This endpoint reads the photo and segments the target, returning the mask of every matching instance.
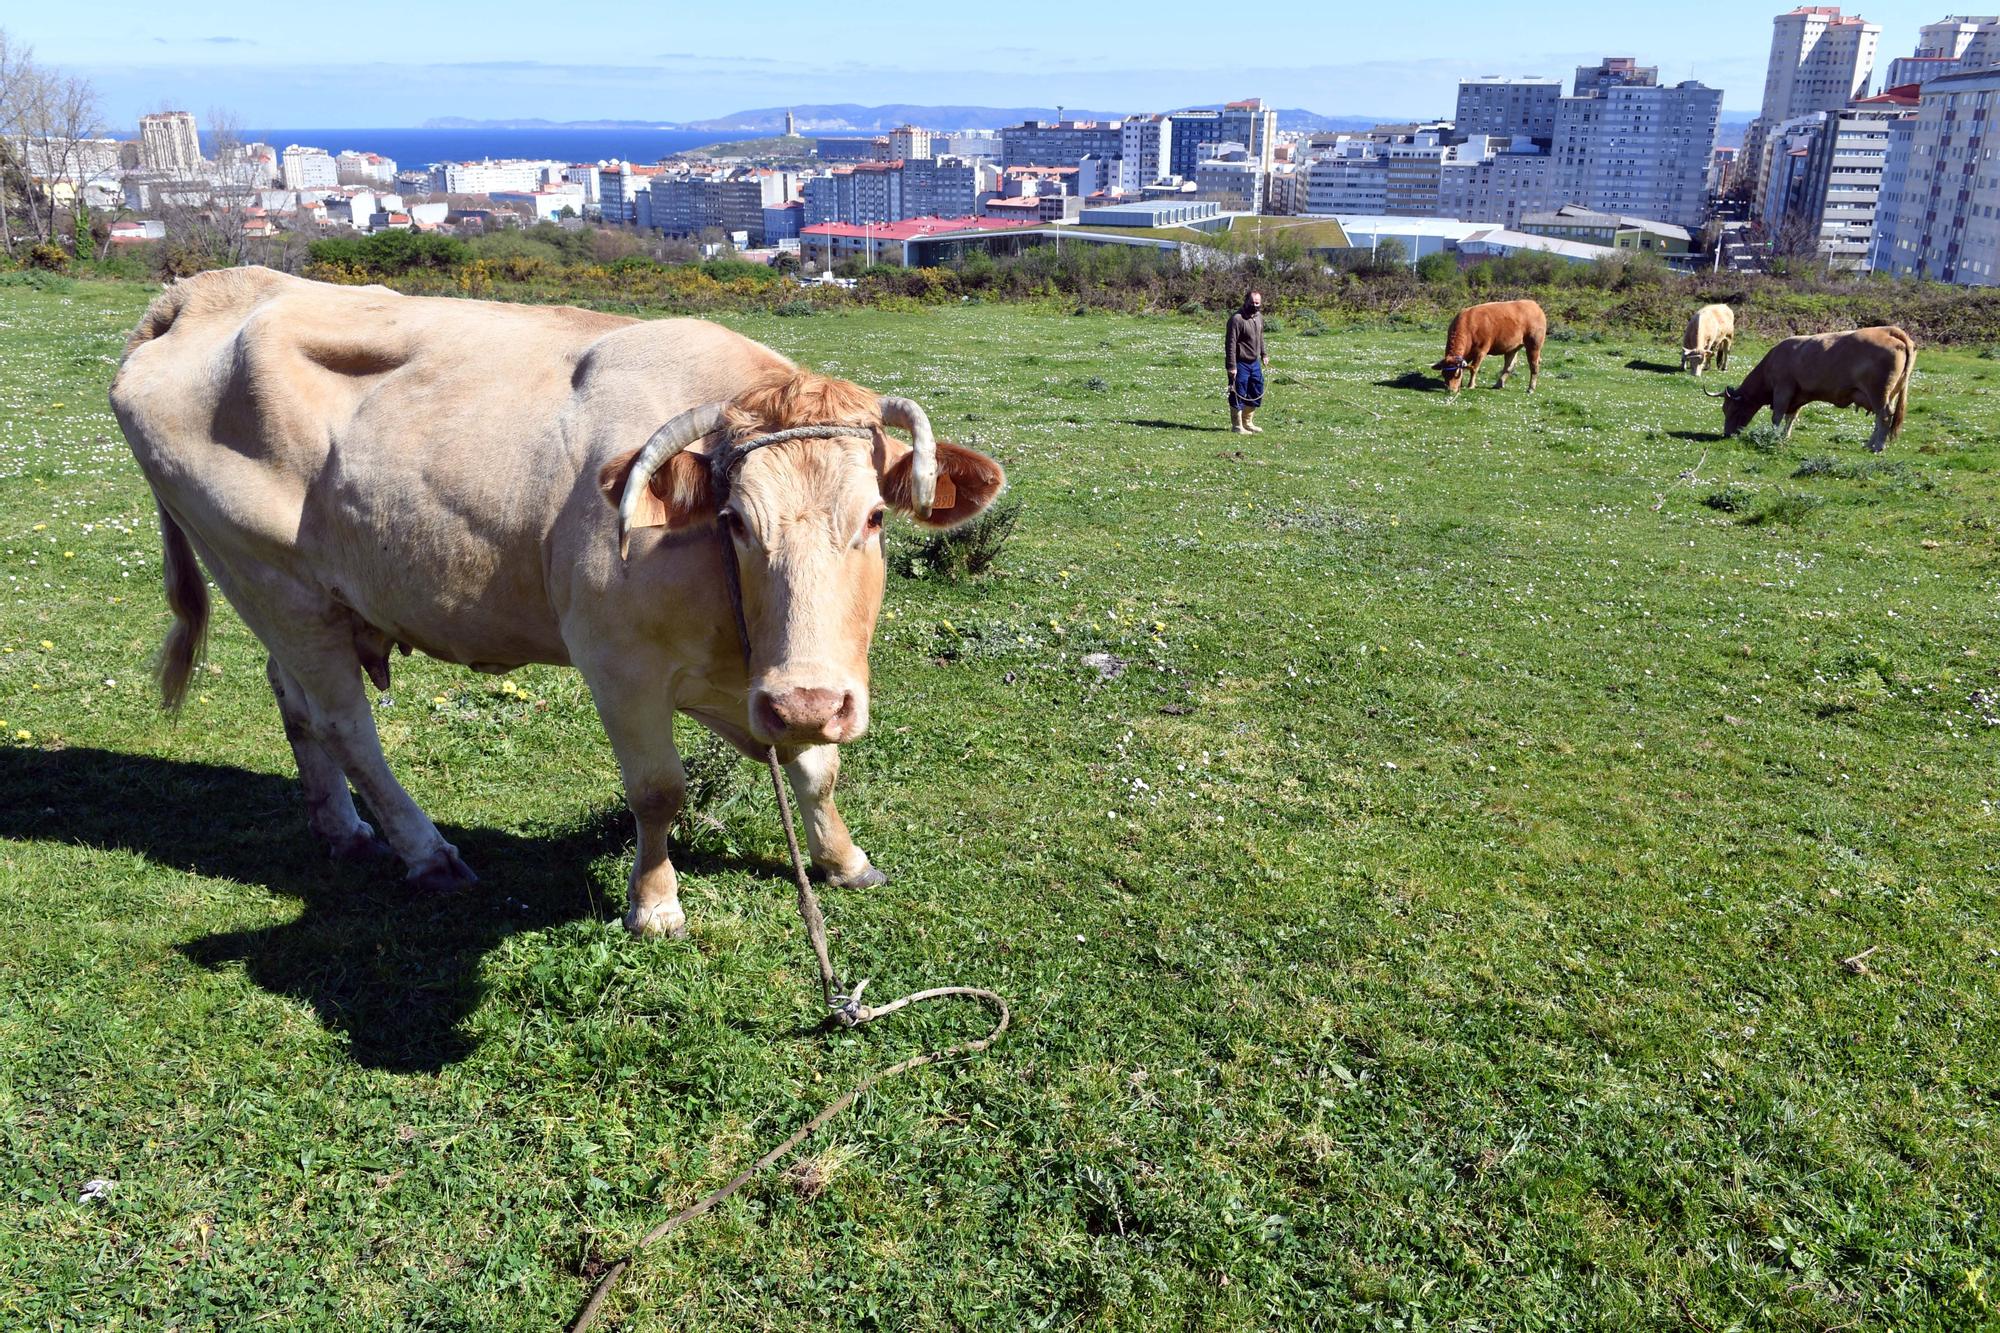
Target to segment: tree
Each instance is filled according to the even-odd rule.
[[[31,68],[28,76],[20,81],[15,119],[18,141],[28,180],[24,195],[30,231],[40,244],[57,244],[69,239],[70,223],[57,192],[63,185],[73,190],[72,210],[84,207],[82,196],[87,175],[83,140],[96,136],[101,125],[95,88],[86,80]]]
[[[210,183],[176,182],[173,190],[163,190],[155,207],[167,232],[167,267],[176,274],[241,265],[248,260],[250,209],[256,206],[267,180],[259,166],[248,157],[235,117],[229,112],[211,109],[208,118],[213,171]]]

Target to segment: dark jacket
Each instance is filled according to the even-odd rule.
[[[1225,367],[1232,375],[1238,363],[1261,362],[1265,356],[1264,329],[1261,311],[1247,315],[1241,309],[1230,316],[1225,335]]]

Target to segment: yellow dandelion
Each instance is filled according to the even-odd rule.
[[[198,702],[205,705],[211,702],[210,696],[205,694],[198,696]]]
[[[46,530],[47,524],[45,523],[38,523],[33,526],[31,530],[38,532]]]
[[[1152,626],[1154,633],[1163,633],[1167,627],[1163,621],[1155,621]]]
[[[32,733],[25,729],[15,731],[15,739],[20,742],[28,742],[32,740]]]
[[[45,639],[40,641],[40,647],[44,650],[52,650],[55,646],[51,640]]]
[[[71,559],[75,558],[75,552],[66,549],[63,553],[63,558],[67,559]]]
[[[940,622],[943,629],[949,632],[956,632],[955,627],[949,619],[945,619]]]

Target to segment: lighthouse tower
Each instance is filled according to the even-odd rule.
[[[785,137],[796,137],[797,131],[795,117],[792,109],[787,109],[785,123]]]

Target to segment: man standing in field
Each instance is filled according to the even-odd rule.
[[[1240,309],[1229,318],[1225,335],[1225,356],[1233,432],[1240,434],[1255,434],[1263,432],[1254,422],[1254,413],[1261,405],[1265,390],[1263,366],[1265,350],[1261,292],[1254,290],[1248,292]]]

